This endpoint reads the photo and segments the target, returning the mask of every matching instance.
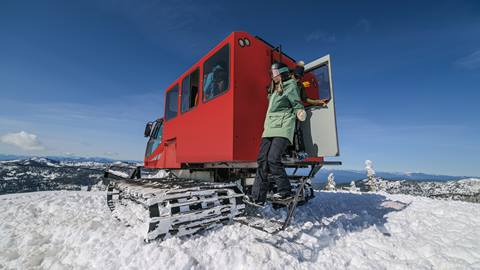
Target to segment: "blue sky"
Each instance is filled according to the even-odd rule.
[[[243,30],[262,37],[273,44],[281,44],[287,53],[297,59],[310,60],[328,54],[332,56],[338,127],[343,168],[363,169],[365,159],[372,159],[376,168],[383,171],[407,171],[463,175],[480,175],[478,135],[480,131],[478,102],[480,98],[480,4],[476,1],[320,1],[305,2],[275,1],[237,1],[230,3],[222,1],[86,1],[1,1],[0,9],[0,153],[11,154],[97,156],[126,159],[142,159],[146,142],[142,135],[144,123],[163,114],[163,90],[192,64],[232,31]],[[19,142],[28,147],[18,147]]]

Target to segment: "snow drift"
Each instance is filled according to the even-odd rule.
[[[427,198],[380,193],[317,192],[315,198],[306,205],[299,207],[291,228],[276,235],[271,235],[237,223],[212,230],[187,238],[172,238],[165,241],[145,244],[143,240],[143,229],[134,226],[126,227],[112,217],[105,203],[105,194],[101,192],[54,191],[6,195],[0,196],[0,269],[226,269],[344,269],[465,269],[480,268],[480,204],[452,201],[433,200]],[[285,211],[268,208],[259,213],[267,217],[280,219],[286,215]]]

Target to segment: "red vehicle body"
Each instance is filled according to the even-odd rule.
[[[165,92],[165,116],[167,108],[176,106],[166,102],[170,92],[178,88],[177,107],[178,111],[175,116],[170,115],[170,119],[163,118],[156,121],[152,131],[156,135],[151,137],[147,149],[144,162],[145,168],[161,168],[170,169],[220,167],[234,166],[238,168],[254,168],[263,130],[263,125],[268,104],[266,90],[271,80],[269,70],[273,61],[281,61],[293,68],[295,61],[259,38],[244,32],[233,32],[210,51],[169,86]],[[203,89],[205,81],[208,77],[205,70],[205,63],[216,53],[228,47],[228,85],[227,90],[216,96],[207,100]],[[185,78],[195,72],[198,79],[195,106],[182,113],[182,99],[184,84],[191,82],[191,76],[186,83]],[[306,87],[307,94],[311,99],[319,98],[318,84],[312,83]],[[306,159],[294,162],[298,165],[310,162],[323,163],[323,156],[310,156]],[[307,72],[303,80],[314,82],[314,75]],[[170,96],[175,97],[174,93]]]

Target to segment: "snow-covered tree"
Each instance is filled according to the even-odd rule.
[[[367,187],[368,185],[370,191],[375,191],[377,190],[376,186],[375,171],[373,168],[373,162],[370,160],[366,160],[365,163],[365,167],[367,174],[368,179],[367,183]]]
[[[349,190],[352,192],[358,192],[359,190],[360,189],[356,186],[355,181],[351,181]]]
[[[334,174],[332,173],[331,172],[328,176],[327,183],[324,189],[329,191],[333,191],[336,190],[336,184],[334,180]]]
[[[367,172],[367,176],[370,177],[368,178],[375,177],[375,170],[373,168],[373,162],[370,160],[366,160],[365,163],[365,168]]]

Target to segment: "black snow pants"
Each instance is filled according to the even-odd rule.
[[[298,154],[298,152],[303,152],[305,151],[305,147],[303,139],[303,132],[301,128],[301,122],[298,120],[296,120],[295,130],[294,137],[294,144],[295,150]]]
[[[283,194],[289,194],[291,191],[291,185],[281,160],[283,154],[290,143],[288,139],[281,137],[273,137],[269,138],[262,138],[260,149],[257,159],[258,168],[252,190],[252,197],[257,202],[265,202],[267,193],[269,188],[268,172],[270,172],[277,186],[277,192]]]

